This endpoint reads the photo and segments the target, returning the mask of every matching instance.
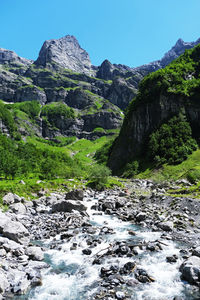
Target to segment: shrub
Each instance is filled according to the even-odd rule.
[[[90,180],[88,185],[93,188],[98,189],[96,190],[101,190],[105,188],[105,186],[108,181],[108,177],[110,176],[111,172],[109,168],[105,166],[96,164],[91,167],[88,178]]]
[[[148,154],[154,161],[157,165],[165,163],[174,164],[180,163],[186,159],[193,151],[197,149],[196,141],[192,137],[192,131],[189,123],[187,122],[185,117],[181,114],[177,115],[168,121],[168,123],[164,124],[150,136],[148,148]]]

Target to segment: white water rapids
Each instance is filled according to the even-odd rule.
[[[90,234],[80,231],[71,238],[70,242],[63,242],[58,250],[50,249],[46,252],[46,260],[51,266],[43,272],[42,285],[32,290],[24,297],[16,299],[49,300],[78,300],[95,299],[91,297],[98,289],[99,284],[101,283],[99,275],[102,266],[115,265],[121,267],[126,263],[132,261],[136,261],[138,266],[147,271],[155,280],[155,282],[149,283],[142,283],[132,286],[126,287],[125,293],[133,300],[162,300],[185,299],[200,299],[195,297],[190,290],[190,286],[180,280],[179,266],[180,266],[182,259],[179,253],[181,246],[169,240],[162,239],[163,245],[162,246],[163,250],[154,252],[143,250],[139,250],[138,256],[128,257],[119,257],[105,258],[102,265],[92,264],[95,254],[99,252],[103,254],[112,242],[119,241],[131,241],[135,242],[144,240],[147,241],[153,241],[161,239],[161,232],[152,232],[148,230],[134,225],[128,222],[123,222],[115,216],[101,215],[96,215],[97,211],[91,209],[103,195],[100,193],[96,196],[89,195],[83,199],[83,203],[88,207],[87,212],[90,217],[91,224],[97,228],[97,232],[92,235],[99,237],[99,232],[101,228],[105,226],[113,229],[115,234],[106,234],[102,236],[103,242],[97,243],[96,247],[91,249],[92,255],[83,255],[82,250],[88,247],[87,240]],[[168,263],[165,258],[175,254],[179,257],[176,263]],[[130,236],[128,230],[134,230],[137,236]],[[134,278],[133,275],[126,275],[125,278],[130,279]],[[50,241],[46,240],[44,244],[48,245]],[[60,240],[59,235],[55,239]]]

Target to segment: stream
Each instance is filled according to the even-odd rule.
[[[44,248],[46,246],[45,261],[51,266],[42,272],[42,285],[32,289],[26,295],[13,298],[16,299],[51,300],[60,300],[125,299],[138,300],[142,299],[155,300],[163,300],[200,299],[200,293],[192,289],[190,285],[180,279],[180,275],[179,268],[184,258],[180,251],[184,252],[185,245],[173,242],[168,236],[164,236],[163,232],[153,231],[147,228],[141,226],[135,225],[131,222],[121,220],[115,215],[108,215],[95,209],[99,200],[104,196],[104,192],[96,194],[89,194],[84,197],[83,203],[87,208],[87,212],[90,219],[90,227],[75,228],[68,229],[68,234],[72,233],[70,239],[66,241],[60,242],[60,235],[40,242]],[[176,256],[176,261],[169,263],[165,257],[172,257]],[[131,253],[126,251],[127,246],[135,251]],[[148,244],[148,249],[144,245]],[[145,278],[149,278],[148,282]]]

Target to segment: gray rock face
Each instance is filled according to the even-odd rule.
[[[52,206],[52,212],[72,212],[72,210],[76,210],[80,212],[85,211],[86,209],[86,208],[80,201],[74,200],[60,200]]]
[[[56,40],[56,39],[45,41],[40,51],[38,59],[35,64],[54,69],[60,68],[59,67],[72,70],[72,71],[77,72],[91,74],[92,72],[91,68],[91,64],[89,56],[87,52],[81,48],[78,42],[74,36],[68,35],[64,37]]]
[[[33,63],[33,61],[20,57],[14,52],[6,49],[0,48],[0,64],[14,64],[29,65]]]
[[[183,54],[185,50],[190,49],[199,44],[200,43],[200,39],[194,42],[185,42],[181,39],[179,39],[176,43],[161,59],[142,66],[135,68],[135,71],[142,72],[144,72],[144,75],[146,75],[151,72],[153,72],[161,68],[163,68],[165,67],[171,62],[182,54]]]

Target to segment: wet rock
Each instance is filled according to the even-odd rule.
[[[72,212],[72,210],[76,210],[80,212],[86,211],[86,207],[79,201],[73,200],[60,200],[52,206],[52,212]]]
[[[107,277],[116,273],[119,271],[119,267],[115,265],[111,265],[111,266],[102,267],[100,272],[100,276],[103,277]]]
[[[9,287],[9,283],[7,279],[5,274],[1,271],[0,272],[0,293],[4,293],[7,288]]]
[[[192,256],[193,255],[199,257],[200,257],[200,246],[199,246],[197,247],[193,250]]]
[[[29,257],[30,259],[40,261],[44,259],[44,254],[40,247],[36,246],[30,246],[32,247],[28,247],[26,251],[26,253]]]
[[[74,200],[78,200],[82,201],[84,197],[84,195],[83,190],[77,189],[79,190],[73,190],[65,194],[65,199],[67,200],[71,199]]]
[[[115,208],[115,204],[109,201],[105,201],[102,205],[102,211],[105,211],[109,209],[111,210]]]
[[[126,275],[131,273],[134,272],[135,268],[136,270],[136,263],[134,262],[127,262],[120,270],[120,274],[126,274]]]
[[[149,276],[149,274],[143,269],[137,269],[136,273],[135,274],[136,279],[142,283],[149,283],[155,281],[153,277]]]
[[[158,227],[165,231],[172,231],[174,226],[172,221],[166,221],[168,222],[163,222],[159,224],[158,223]]]
[[[174,263],[177,262],[178,258],[179,257],[175,254],[171,256],[167,256],[166,259],[166,261],[170,263]]]
[[[182,274],[182,279],[187,281],[191,284],[198,285],[200,284],[200,257],[195,256],[191,256],[190,258],[183,262],[184,263],[180,266],[180,270]]]
[[[122,300],[126,298],[126,296],[124,292],[117,291],[115,295],[117,299]]]
[[[8,280],[10,283],[11,287],[11,291],[15,294],[24,294],[27,290],[30,285],[30,282],[28,281],[26,273],[22,271],[20,271],[16,269],[11,269],[13,270],[10,270],[7,276]]]
[[[83,248],[82,253],[86,255],[90,255],[92,253],[91,249],[87,248],[88,249],[84,249]]]
[[[15,203],[11,205],[10,204],[10,208],[14,213],[19,214],[25,214],[26,212],[26,206],[25,208],[24,204],[20,203]]]
[[[138,222],[144,221],[147,217],[147,214],[143,212],[139,212],[141,213],[137,214],[136,219],[137,223]]]

